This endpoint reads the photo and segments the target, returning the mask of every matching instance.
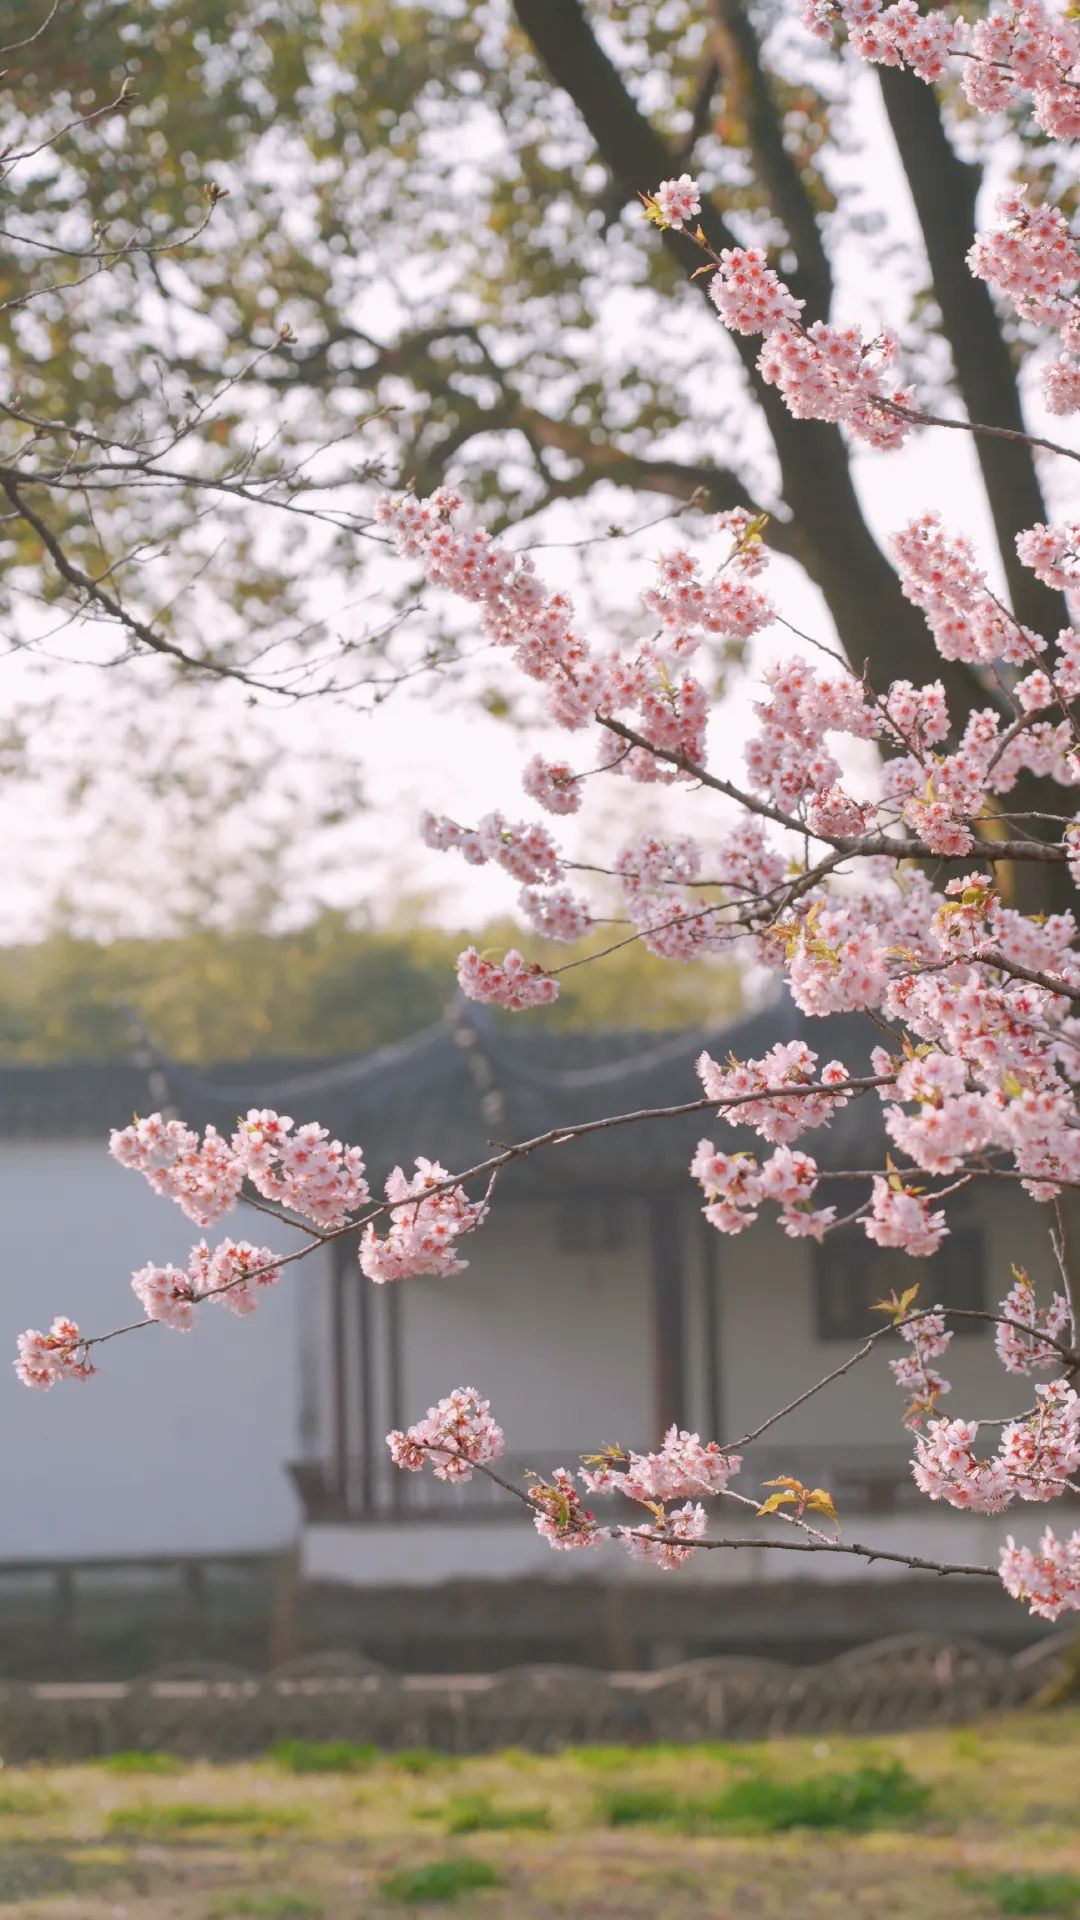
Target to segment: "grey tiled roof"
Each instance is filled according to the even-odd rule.
[[[693,1101],[701,1094],[693,1062],[704,1047],[718,1057],[760,1055],[779,1038],[805,1037],[824,1060],[837,1055],[855,1072],[866,1070],[872,1030],[854,1015],[806,1022],[786,1002],[718,1029],[658,1033],[627,1030],[588,1033],[554,1032],[523,1021],[501,1022],[471,1004],[406,1040],[364,1055],[311,1060],[259,1059],[201,1069],[160,1061],[152,1068],[114,1064],[0,1068],[0,1134],[10,1137],[96,1135],[160,1104],[163,1076],[171,1107],[191,1124],[231,1130],[238,1113],[261,1106],[289,1112],[299,1122],[318,1118],[340,1137],[362,1144],[372,1176],[379,1181],[394,1163],[410,1166],[418,1153],[457,1169],[482,1161],[494,1143],[516,1141],[581,1121]],[[674,1119],[647,1121],[599,1132],[567,1150],[553,1149],[521,1164],[514,1177],[536,1189],[549,1185],[656,1185],[682,1176],[701,1132],[713,1131],[719,1146],[747,1145],[734,1130],[716,1127],[707,1111]],[[853,1103],[811,1147],[825,1165],[869,1164],[880,1157],[880,1105],[873,1097]]]

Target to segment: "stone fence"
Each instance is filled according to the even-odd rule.
[[[542,1752],[573,1744],[734,1740],[837,1730],[868,1733],[955,1722],[1048,1699],[1075,1668],[1075,1636],[1067,1631],[1048,1638],[1009,1658],[976,1643],[913,1634],[882,1640],[810,1668],[753,1658],[706,1658],[650,1673],[605,1673],[567,1666],[524,1666],[488,1675],[402,1676],[348,1653],[309,1656],[262,1675],[208,1662],[166,1668],[131,1682],[2,1684],[0,1688],[0,1757],[7,1761],[76,1760],[123,1749],[153,1749],[223,1760],[255,1755],[282,1738],[368,1742],[387,1749],[432,1748],[458,1754],[514,1746]]]

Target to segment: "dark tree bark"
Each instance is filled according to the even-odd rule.
[[[981,170],[959,159],[947,135],[934,91],[910,73],[881,67],[878,71],[884,103],[918,216],[944,330],[952,352],[958,385],[969,420],[1023,432],[1025,427],[1014,366],[987,285],[970,274],[965,258],[975,234],[975,210]],[[1007,580],[1012,607],[1020,621],[1049,637],[1068,621],[1064,599],[1040,583],[1016,558],[1015,533],[1047,517],[1033,450],[1023,444],[976,436],[975,446]]]
[[[785,144],[782,122],[768,76],[763,67],[758,39],[743,0],[709,0],[713,47],[723,76],[726,96],[742,120],[758,177],[766,191],[773,211],[783,223],[798,261],[796,294],[807,302],[807,312],[813,318],[828,319],[833,293],[832,269],[813,205],[796,162]]]

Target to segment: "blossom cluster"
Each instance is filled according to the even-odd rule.
[[[259,1291],[274,1284],[281,1278],[278,1257],[268,1248],[226,1239],[213,1249],[201,1241],[193,1249],[186,1269],[148,1264],[133,1274],[131,1286],[149,1320],[160,1322],[175,1330],[188,1331],[194,1326],[196,1306],[204,1299],[224,1304],[237,1314],[245,1317],[256,1309]]]
[[[15,1370],[21,1383],[31,1388],[46,1389],[63,1379],[86,1380],[97,1370],[90,1362],[84,1339],[76,1323],[64,1316],[54,1318],[48,1333],[31,1328],[18,1336]]]
[[[203,1139],[177,1119],[167,1120],[158,1112],[111,1133],[109,1152],[122,1167],[142,1173],[155,1193],[174,1200],[194,1223],[202,1227],[212,1225],[235,1206],[243,1181],[243,1169],[227,1141],[211,1126],[206,1128]]]
[[[583,1468],[580,1476],[587,1489],[593,1492],[616,1491],[633,1500],[648,1503],[722,1494],[743,1465],[741,1456],[712,1442],[703,1444],[697,1434],[670,1426],[658,1451],[646,1454],[624,1453],[613,1447]]]
[[[353,1211],[370,1199],[361,1149],[331,1138],[327,1128],[313,1122],[295,1128],[292,1118],[269,1110],[251,1109],[233,1137],[233,1148],[245,1176],[262,1196],[328,1232],[342,1228]]]
[[[393,1464],[407,1471],[419,1472],[429,1460],[437,1479],[455,1483],[470,1481],[475,1466],[489,1464],[499,1458],[504,1448],[504,1434],[490,1414],[490,1402],[482,1398],[473,1387],[456,1388],[405,1431],[393,1430],[386,1439]]]
[[[803,20],[812,33],[826,37],[836,23],[846,28],[852,48],[864,59],[883,66],[905,66],[929,84],[942,80],[951,61],[956,60],[960,86],[970,105],[980,112],[997,112],[1029,94],[1037,126],[1056,139],[1071,139],[1080,135],[1080,103],[1077,96],[1077,78],[1080,71],[1080,34],[1068,14],[1052,11],[1037,0],[993,6],[971,25],[943,9],[924,14],[913,0],[811,0],[803,0]]]
[[[1008,1537],[1000,1558],[1000,1577],[1007,1592],[1014,1598],[1027,1602],[1033,1615],[1055,1622],[1067,1610],[1080,1610],[1080,1530],[1074,1531],[1067,1540],[1059,1540],[1051,1528],[1046,1527],[1037,1549],[1017,1545],[1012,1536]]]
[[[597,1523],[593,1514],[583,1506],[570,1470],[560,1467],[555,1470],[550,1482],[539,1481],[529,1489],[528,1498],[538,1510],[534,1517],[534,1525],[538,1534],[556,1551],[568,1551],[599,1546],[608,1536],[607,1531]]]
[[[237,1204],[246,1177],[261,1196],[329,1231],[343,1226],[352,1210],[369,1198],[361,1149],[331,1139],[327,1129],[313,1122],[296,1128],[293,1119],[270,1110],[251,1109],[228,1142],[213,1126],[207,1126],[202,1140],[179,1120],[166,1120],[158,1112],[110,1135],[110,1153],[123,1167],[141,1172],[156,1193],[174,1200],[199,1227],[213,1224]]]
[[[946,1354],[953,1338],[952,1332],[947,1329],[943,1309],[937,1307],[910,1316],[900,1323],[899,1332],[911,1350],[901,1358],[890,1360],[889,1366],[898,1387],[909,1396],[903,1422],[910,1428],[917,1429],[935,1409],[939,1398],[950,1391],[950,1383],[930,1363]]]
[[[560,856],[546,828],[538,824],[508,822],[499,812],[488,814],[472,829],[463,828],[449,818],[425,812],[421,817],[420,830],[424,843],[435,850],[458,849],[470,864],[479,866],[493,860],[518,881],[529,884],[550,882],[558,878],[562,870]]]
[[[959,1509],[985,1513],[1001,1512],[1016,1499],[1039,1502],[1053,1499],[1062,1492],[1080,1464],[1080,1399],[1063,1378],[1036,1386],[1037,1405],[1033,1413],[1005,1424],[997,1450],[987,1457],[976,1452],[979,1421],[932,1419],[925,1434],[916,1435],[912,1472],[917,1485],[932,1501],[943,1501]]]
[[[735,509],[718,517],[718,525],[731,536],[732,546],[727,558],[714,573],[705,577],[700,561],[685,548],[675,548],[660,556],[657,564],[658,584],[644,593],[644,604],[659,617],[664,633],[655,648],[670,659],[684,659],[696,651],[704,634],[742,642],[772,623],[776,612],[768,596],[751,584],[754,576],[762,571],[765,557],[754,519],[744,510]]]
[[[410,1180],[398,1166],[386,1180],[386,1196],[393,1208],[388,1234],[381,1238],[373,1223],[366,1226],[360,1248],[360,1268],[367,1278],[379,1284],[424,1274],[445,1276],[463,1271],[468,1263],[457,1254],[455,1241],[481,1224],[487,1213],[486,1201],[472,1202],[439,1164],[418,1157],[415,1174]]]
[[[901,445],[909,429],[904,413],[913,398],[913,390],[895,385],[887,376],[900,355],[897,340],[884,329],[867,341],[856,326],[836,326],[819,320],[804,328],[801,317],[803,305],[767,263],[765,254],[758,248],[724,248],[709,284],[709,293],[724,325],[741,335],[765,335],[757,366],[766,383],[776,386],[793,416],[845,424],[855,438],[883,450]]]
[[[759,1205],[768,1200],[779,1206],[778,1223],[789,1237],[820,1239],[835,1222],[836,1207],[816,1208],[813,1203],[819,1176],[815,1160],[801,1152],[781,1145],[763,1164],[747,1153],[724,1154],[710,1140],[701,1140],[689,1168],[707,1196],[702,1212],[708,1223],[724,1234],[736,1235],[757,1222]]]
[[[1009,1373],[1030,1375],[1034,1371],[1059,1364],[1061,1356],[1058,1348],[1050,1342],[1067,1343],[1074,1331],[1068,1299],[1055,1292],[1048,1307],[1039,1308],[1034,1287],[1025,1269],[1013,1268],[1014,1285],[1000,1304],[999,1313],[1004,1317],[995,1327],[995,1346],[998,1358]]]
[[[1012,188],[999,198],[997,211],[1000,224],[988,233],[980,234],[967,256],[971,271],[1009,299],[1021,317],[1060,335],[1060,352],[1042,370],[1043,389],[1049,411],[1062,416],[1080,409],[1080,248],[1061,209],[1049,204],[1030,206],[1025,192]]]
[[[463,992],[470,1000],[499,1006],[516,1011],[552,1003],[558,996],[558,981],[536,963],[526,961],[518,949],[509,949],[501,961],[489,955],[481,955],[475,947],[468,947],[457,959],[457,978]]]
[[[802,1041],[778,1043],[761,1058],[740,1062],[733,1057],[723,1069],[704,1051],[695,1066],[707,1097],[718,1102],[718,1117],[736,1125],[749,1125],[768,1143],[789,1143],[805,1131],[827,1125],[836,1112],[847,1105],[849,1095],[843,1092],[829,1093],[827,1087],[850,1080],[848,1069],[836,1059],[817,1070],[818,1054]]]
[[[704,1536],[707,1524],[707,1515],[700,1503],[687,1502],[680,1507],[669,1510],[661,1523],[619,1528],[619,1535],[626,1545],[632,1559],[653,1565],[662,1570],[675,1570],[684,1565],[692,1556],[695,1546]]]

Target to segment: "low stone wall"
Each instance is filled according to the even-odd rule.
[[[9,1762],[82,1758],[132,1748],[169,1750],[194,1758],[232,1759],[257,1754],[281,1738],[369,1742],[388,1749],[427,1747],[460,1754],[516,1746],[540,1752],[580,1743],[688,1742],[839,1730],[871,1733],[957,1721],[1038,1701],[1055,1691],[1075,1660],[1075,1636],[1066,1631],[1009,1658],[978,1644],[924,1635],[895,1636],[808,1668],[743,1657],[701,1659],[653,1673],[607,1673],[561,1666],[520,1667],[489,1675],[400,1676],[353,1655],[325,1654],[307,1657],[260,1676],[210,1662],[164,1669],[131,1682],[4,1684],[0,1687],[0,1757]]]

